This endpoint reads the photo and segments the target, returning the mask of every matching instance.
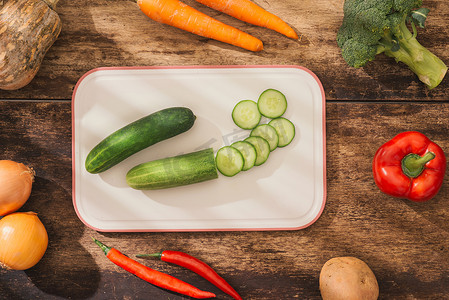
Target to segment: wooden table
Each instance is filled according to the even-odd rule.
[[[56,9],[63,23],[62,33],[48,53],[36,77],[28,86],[16,91],[0,91],[0,158],[23,162],[36,170],[37,176],[30,199],[20,211],[36,210],[48,230],[49,246],[44,258],[34,267],[25,271],[0,270],[0,299],[186,299],[181,296],[149,285],[109,262],[89,237],[94,236],[126,253],[144,252],[148,249],[173,249],[187,252],[205,260],[233,285],[245,299],[320,299],[318,280],[321,267],[328,259],[338,256],[355,256],[363,260],[372,268],[379,282],[381,299],[441,299],[449,297],[449,186],[446,179],[438,195],[426,204],[393,198],[381,193],[373,181],[371,167],[372,158],[378,147],[398,133],[408,130],[417,130],[427,135],[449,153],[449,77],[430,92],[409,69],[384,56],[360,69],[349,68],[342,59],[334,38],[342,20],[343,0],[308,0],[254,1],[285,20],[300,34],[300,40],[294,41],[269,30],[249,25],[190,1],[185,2],[222,21],[259,37],[264,43],[265,51],[253,53],[191,34],[154,22],[141,13],[133,1],[115,0],[61,0]],[[72,205],[71,100],[73,89],[79,78],[92,68],[110,66],[268,65],[301,65],[313,71],[320,79],[325,89],[326,103],[327,198],[325,208],[320,218],[308,228],[294,231],[234,232],[102,233],[86,227],[78,218]],[[431,8],[426,29],[419,31],[420,42],[449,64],[449,3],[445,0],[424,0],[425,6]],[[218,294],[217,299],[231,299],[198,276],[183,269],[153,260],[151,266]]]

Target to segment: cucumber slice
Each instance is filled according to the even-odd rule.
[[[283,115],[287,108],[287,101],[285,96],[280,91],[273,89],[268,89],[260,94],[257,104],[259,111],[263,116],[274,119]]]
[[[254,165],[257,166],[261,165],[268,159],[270,152],[270,148],[269,144],[264,138],[257,136],[251,136],[243,140],[250,143],[255,147],[257,155],[256,160]]]
[[[258,125],[261,119],[261,115],[258,108],[257,103],[251,100],[243,100],[238,102],[234,108],[232,112],[232,118],[235,124],[239,127],[243,129],[252,129]]]
[[[244,160],[244,165],[242,170],[245,171],[250,169],[254,166],[257,156],[256,150],[254,146],[251,143],[243,141],[237,141],[230,145],[234,148],[235,148],[240,151],[243,156]]]
[[[279,141],[279,137],[275,128],[270,125],[266,124],[262,124],[257,126],[251,131],[250,136],[258,136],[263,138],[268,142],[270,147],[270,151],[272,151],[277,148]]]
[[[282,147],[286,146],[291,143],[295,135],[295,127],[293,123],[289,120],[285,118],[281,117],[271,120],[268,124],[272,126],[276,131],[278,133],[279,139],[278,147]]]
[[[230,146],[224,146],[217,151],[216,157],[216,161],[217,169],[224,175],[230,177],[234,176],[242,170],[244,165],[244,159],[242,154],[237,149]]]

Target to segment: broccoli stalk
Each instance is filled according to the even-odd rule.
[[[354,67],[364,66],[367,62],[373,60],[377,54],[383,53],[399,62],[405,63],[418,77],[425,84],[431,89],[439,85],[445,76],[448,69],[444,62],[419,43],[416,38],[417,32],[415,23],[423,28],[428,10],[423,8],[416,17],[411,7],[421,5],[421,0],[402,0],[407,3],[408,7],[395,8],[393,0],[378,0],[379,6],[374,8],[370,0],[345,0],[345,18],[337,36],[338,45],[342,48],[342,55],[348,64]],[[409,30],[408,25],[409,21],[413,32]],[[371,8],[366,10],[366,5]]]
[[[441,59],[436,56],[426,48],[420,44],[416,38],[416,31],[415,22],[410,22],[414,32],[411,33],[406,24],[406,17],[403,17],[403,19],[397,27],[386,33],[385,37],[381,39],[389,42],[391,46],[393,40],[393,45],[398,44],[398,48],[396,51],[395,47],[382,47],[384,48],[383,52],[390,57],[395,58],[396,62],[403,62],[417,75],[420,80],[432,89],[439,85],[443,79],[448,69]]]

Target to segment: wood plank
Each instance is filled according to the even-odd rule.
[[[439,194],[427,203],[418,203],[392,198],[381,193],[374,184],[371,173],[372,157],[379,146],[401,131],[420,130],[448,152],[449,104],[327,103],[327,201],[325,209],[318,221],[306,229],[297,231],[247,232],[98,233],[85,226],[77,217],[72,205],[71,191],[71,105],[69,101],[30,102],[26,101],[2,101],[0,105],[0,157],[23,162],[33,167],[37,174],[31,197],[21,211],[36,211],[48,230],[50,241],[48,250],[41,262],[32,269],[25,271],[0,270],[0,298],[19,299],[39,298],[52,299],[69,298],[168,299],[186,299],[145,283],[109,262],[91,240],[93,236],[129,255],[166,249],[185,251],[209,263],[240,292],[244,299],[320,299],[318,280],[321,267],[331,257],[349,255],[359,257],[369,264],[379,280],[381,299],[443,299],[447,297],[449,261],[449,218],[447,177]],[[215,292],[219,299],[231,299],[196,275],[179,267],[162,262],[141,260],[154,268],[171,274],[203,289]]]
[[[324,85],[327,100],[404,100],[443,101],[449,99],[449,79],[445,79],[439,87],[430,92],[408,68],[385,56],[380,56],[364,68],[356,69],[347,66],[341,56],[335,40],[343,15],[343,1],[315,0],[254,1],[259,5],[280,16],[296,30],[301,37],[297,42],[270,30],[250,25],[215,11],[191,0],[186,3],[219,20],[256,36],[264,42],[265,51],[254,53],[185,32],[179,29],[154,22],[144,15],[133,1],[111,0],[88,1],[78,0],[60,0],[56,9],[62,20],[63,28],[59,38],[47,54],[39,72],[31,84],[17,91],[0,91],[0,99],[70,99],[76,82],[86,72],[94,68],[109,66],[166,66],[189,65],[300,65],[310,69],[318,75]],[[449,64],[449,3],[445,0],[426,0],[423,4],[431,9],[426,29],[419,30],[419,41]]]

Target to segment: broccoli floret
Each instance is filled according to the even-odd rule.
[[[350,66],[357,68],[362,67],[368,62],[374,60],[377,54],[383,53],[399,62],[403,62],[431,89],[439,85],[448,70],[447,66],[436,56],[418,42],[416,38],[417,34],[416,25],[423,27],[429,9],[421,8],[423,0],[346,0],[344,4],[344,18],[337,35],[337,44],[341,48],[343,57]]]

